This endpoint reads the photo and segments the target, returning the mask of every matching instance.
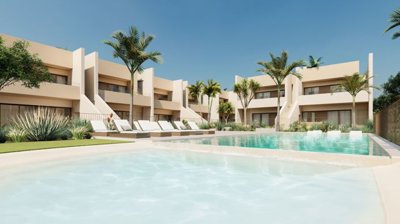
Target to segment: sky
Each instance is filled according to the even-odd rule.
[[[280,1],[258,0],[149,0],[145,1],[131,0],[96,1],[70,0],[66,1],[56,0],[0,0],[0,32],[49,45],[74,50],[81,47],[85,48],[86,55],[96,50],[101,58],[121,63],[121,61],[112,57],[112,49],[103,42],[111,38],[112,33],[119,30],[127,31],[132,24],[143,31],[156,37],[148,49],[161,51],[163,58],[163,64],[146,63],[144,67],[154,67],[158,76],[170,79],[183,79],[193,83],[197,80],[215,79],[220,82],[223,88],[232,89],[235,75],[250,76],[259,74],[257,62],[269,60],[269,53],[279,54],[283,49],[289,52],[289,60],[308,59],[309,55],[323,58],[323,64],[331,64],[359,60],[361,73],[366,71],[369,51],[374,53],[374,82],[378,85],[386,81],[389,76],[400,71],[400,39],[391,40],[392,33],[383,33],[388,24],[389,15],[400,6],[400,2],[393,0],[290,0]]]

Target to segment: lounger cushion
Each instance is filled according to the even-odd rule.
[[[132,131],[132,128],[128,125],[121,125],[122,130],[125,131]]]

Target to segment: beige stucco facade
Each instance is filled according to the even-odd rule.
[[[29,45],[29,51],[37,55],[47,67],[50,73],[54,75],[59,81],[52,83],[42,83],[39,89],[26,88],[18,84],[7,87],[0,91],[0,106],[5,105],[6,110],[17,110],[15,106],[9,105],[18,105],[18,110],[27,106],[44,106],[64,109],[72,116],[88,119],[104,119],[112,114],[117,118],[128,119],[131,88],[130,74],[125,65],[101,59],[99,52],[86,53],[83,47],[73,51],[56,48],[31,41],[27,41]],[[359,61],[345,63],[322,66],[317,69],[300,68],[296,71],[303,75],[302,81],[291,76],[286,79],[280,94],[282,94],[280,107],[281,123],[286,128],[293,122],[304,118],[303,112],[309,112],[309,116],[324,117],[330,111],[346,111],[351,110],[352,97],[346,92],[333,93],[327,92],[329,86],[337,85],[344,76],[359,72]],[[133,120],[192,120],[198,122],[205,122],[208,116],[209,110],[208,104],[209,100],[207,96],[202,96],[199,102],[189,96],[188,86],[190,82],[183,80],[169,80],[158,76],[152,67],[134,75]],[[247,120],[250,124],[255,119],[264,119],[269,126],[274,125],[277,112],[277,88],[272,79],[264,75],[248,77],[260,83],[261,87],[256,98],[250,104],[247,111]],[[231,102],[235,108],[235,113],[231,116],[230,121],[242,122],[244,118],[243,108],[236,94],[231,91],[224,91],[212,99],[211,113],[210,117],[211,121],[217,121],[221,118],[217,111],[219,102]],[[372,88],[370,94],[362,92],[356,97],[357,107],[357,123],[361,124],[368,119],[372,119]],[[21,39],[4,34],[0,34],[8,46],[15,41]],[[368,60],[368,71],[371,78],[373,73],[373,57],[370,53]],[[309,90],[317,87],[321,91],[316,94],[306,94]],[[235,76],[235,84],[244,78]]]
[[[346,92],[335,92],[334,89],[342,81],[344,77],[360,71],[359,61],[353,61],[344,63],[322,66],[318,68],[310,68],[302,67],[295,71],[303,76],[301,80],[293,76],[287,77],[284,82],[284,92],[281,98],[280,109],[281,118],[280,122],[283,128],[288,128],[290,124],[296,121],[317,122],[324,120],[329,120],[341,123],[348,123],[351,117],[352,103],[352,98],[350,94]],[[277,112],[277,93],[275,85],[271,78],[264,75],[247,77],[261,83],[261,87],[256,98],[250,103],[247,112],[247,120],[249,123],[254,122],[254,117],[259,118],[261,114],[268,114],[270,116],[264,115],[265,119],[269,119],[268,125],[271,125],[271,115],[276,116]],[[364,91],[360,92],[356,98],[356,123],[360,125],[367,121],[373,119],[372,105],[373,101],[373,93],[371,87],[368,92]],[[373,86],[373,56],[371,52],[368,57],[368,66],[367,71],[369,79],[369,85]],[[243,109],[239,100],[236,101],[237,109],[236,121],[243,121]],[[243,77],[235,76],[235,84],[244,78]]]

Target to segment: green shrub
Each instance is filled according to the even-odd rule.
[[[26,137],[27,135],[25,131],[21,129],[15,127],[11,127],[8,131],[7,135],[8,139],[12,142],[22,142],[26,140]]]
[[[211,127],[208,123],[204,122],[200,123],[198,125],[200,129],[210,129]]]
[[[7,138],[7,132],[6,128],[2,127],[0,127],[0,143],[2,143],[6,142]]]
[[[303,132],[307,131],[307,127],[306,123],[300,121],[296,121],[292,123],[289,128],[288,131],[293,132]]]
[[[70,133],[71,131],[72,139],[77,140],[86,139],[89,132],[88,131],[87,127],[83,126],[77,126],[79,127],[74,127],[69,129]]]
[[[74,139],[89,139],[91,138],[91,134],[89,133],[93,132],[93,129],[90,123],[90,121],[86,120],[76,119],[74,119],[70,121],[68,130],[70,138],[72,137]]]
[[[219,131],[223,130],[225,127],[225,123],[221,122],[218,122],[214,123],[216,129]]]
[[[324,132],[335,130],[338,130],[339,128],[339,127],[336,123],[328,121],[322,121],[322,122],[319,126],[320,130],[322,130]]]
[[[346,133],[350,131],[351,129],[350,125],[344,124],[343,125],[339,125],[339,130],[342,132]]]
[[[309,130],[321,130],[321,125],[318,123],[314,123],[310,126]]]
[[[13,125],[17,128],[26,131],[26,139],[30,141],[40,141],[53,140],[60,139],[65,132],[67,128],[69,121],[67,117],[58,114],[46,108],[40,108],[35,111],[31,111],[21,114],[16,115],[13,119]]]
[[[362,128],[361,127],[362,132],[369,133],[374,133],[374,126],[373,121],[369,120],[365,122]]]

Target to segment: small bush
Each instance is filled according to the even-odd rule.
[[[307,127],[306,123],[298,121],[296,121],[292,123],[289,128],[288,131],[293,132],[303,132],[307,131]]]
[[[21,129],[15,127],[11,127],[8,131],[7,135],[8,139],[12,142],[22,142],[26,140],[26,137],[27,135],[25,131]]]
[[[339,125],[339,129],[341,132],[348,133],[351,129],[350,125],[344,124],[343,125]]]
[[[60,139],[65,132],[67,128],[69,121],[67,117],[58,114],[46,108],[40,108],[35,111],[31,111],[21,114],[16,115],[13,119],[13,126],[18,129],[24,130],[26,133],[26,139],[30,141],[40,141],[53,140]]]
[[[69,129],[70,133],[71,131],[72,139],[77,140],[86,139],[88,134],[88,130],[87,127],[83,126],[77,126],[79,127],[74,127]]]
[[[314,123],[310,126],[309,130],[321,130],[322,129],[320,124],[318,123]]]
[[[322,121],[322,122],[319,126],[320,129],[318,130],[322,130],[324,132],[335,130],[338,130],[339,128],[337,124],[333,122],[327,121]]]
[[[93,129],[90,123],[90,121],[86,120],[77,119],[73,119],[70,123],[68,128],[70,139],[71,137],[74,139],[89,139],[91,138],[91,134],[89,133],[93,132]]]
[[[6,142],[7,138],[7,132],[6,128],[2,127],[0,127],[0,143],[2,143]]]
[[[362,132],[369,133],[374,133],[374,126],[372,121],[370,120],[369,120],[365,122],[362,128],[361,127]]]
[[[211,127],[208,123],[204,122],[200,123],[198,125],[200,129],[210,129]]]

